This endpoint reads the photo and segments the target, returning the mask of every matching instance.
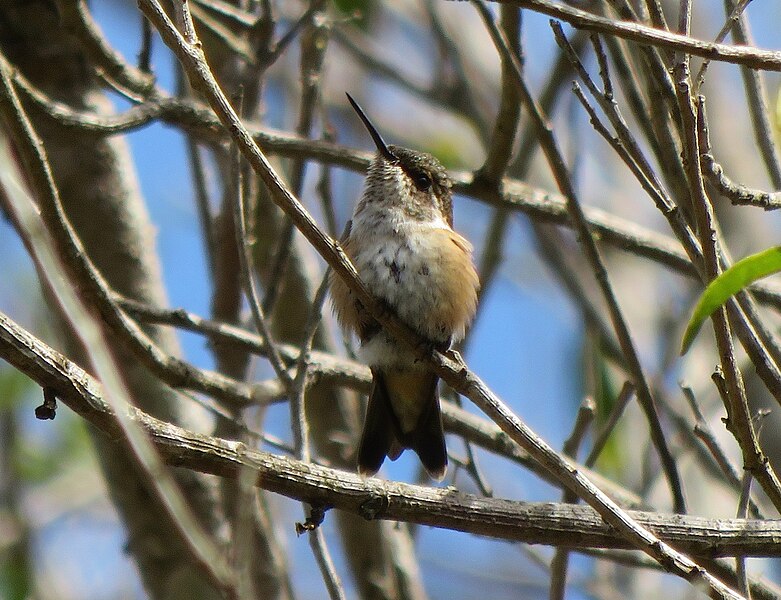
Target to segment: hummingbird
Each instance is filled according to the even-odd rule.
[[[461,339],[476,310],[479,279],[472,261],[472,244],[453,230],[452,183],[443,165],[430,154],[385,143],[379,132],[353,98],[347,93],[348,100],[373,139],[377,152],[368,170],[363,191],[342,240],[343,248],[369,291],[388,306],[401,320],[435,348],[444,351]],[[371,316],[338,275],[332,275],[330,286],[335,315],[343,329],[356,334],[360,342],[359,356],[372,370],[372,385],[357,459],[359,473],[364,476],[375,475],[387,457],[395,461],[406,448],[414,450],[431,478],[442,481],[447,469],[447,454],[437,389],[438,377],[406,347],[391,336]]]

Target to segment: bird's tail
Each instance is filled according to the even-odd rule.
[[[386,456],[395,460],[405,448],[411,448],[416,452],[429,475],[437,481],[443,480],[447,467],[447,456],[437,389],[438,376],[429,372],[385,372],[373,368],[373,384],[369,399],[368,408],[358,454],[359,473],[366,476],[374,475],[380,468]]]

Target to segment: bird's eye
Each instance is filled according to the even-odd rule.
[[[426,173],[422,172],[413,174],[412,178],[415,185],[418,190],[423,191],[428,191],[431,187],[432,183],[431,179]]]

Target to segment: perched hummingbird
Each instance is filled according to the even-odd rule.
[[[349,101],[370,133],[378,151],[368,171],[363,193],[355,209],[342,245],[366,287],[404,322],[435,347],[444,350],[463,337],[476,309],[479,280],[471,258],[472,245],[452,229],[451,182],[444,167],[431,155],[392,145],[387,145],[357,103],[347,94]],[[330,284],[335,315],[343,328],[356,334],[361,342],[359,355],[371,368],[373,380],[364,427],[358,452],[358,470],[364,476],[374,475],[379,469],[387,455],[395,461],[406,447],[414,449],[431,478],[443,480],[447,466],[447,456],[437,390],[438,377],[416,358],[413,351],[391,337],[368,313],[339,276],[333,275]]]

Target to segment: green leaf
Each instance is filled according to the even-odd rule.
[[[731,297],[755,281],[772,274],[781,271],[781,246],[777,246],[747,257],[739,261],[721,274],[710,283],[701,296],[693,312],[682,340],[681,355],[687,352],[705,320]]]

